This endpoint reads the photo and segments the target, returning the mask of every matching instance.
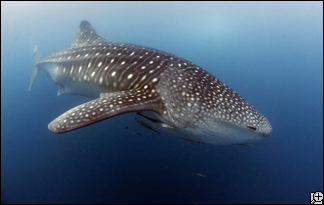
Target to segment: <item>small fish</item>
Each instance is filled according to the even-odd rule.
[[[181,137],[181,139],[191,142],[193,142],[199,144],[205,144],[202,142],[196,141],[189,139]]]
[[[137,120],[137,121],[139,124],[140,125],[156,133],[160,135],[160,133],[159,132],[155,130],[151,127],[145,123],[141,120]]]
[[[233,145],[238,145],[248,147],[252,147],[252,145],[250,144],[235,144]]]
[[[139,136],[143,136],[141,134],[134,131],[126,126],[126,129],[128,129],[133,133]]]
[[[192,175],[196,175],[201,177],[205,177],[207,176],[199,173],[192,172]]]
[[[173,127],[159,120],[154,119],[146,116],[142,114],[139,112],[136,113],[141,116],[154,123],[166,128],[171,128]]]

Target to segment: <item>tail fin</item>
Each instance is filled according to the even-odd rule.
[[[40,61],[40,57],[41,59],[38,49],[37,45],[36,47],[35,45],[33,53],[34,57],[33,67],[31,75],[30,82],[29,91],[30,91],[34,82],[35,78],[36,78],[39,71],[38,67],[35,65]]]

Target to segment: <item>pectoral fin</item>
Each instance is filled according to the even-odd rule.
[[[142,91],[134,90],[130,90],[126,91],[121,91],[110,93],[102,93],[100,98],[96,99],[73,108],[63,114],[57,118],[48,125],[48,129],[54,133],[62,133],[83,127],[118,115],[130,112],[143,111],[147,110],[152,111],[159,113],[160,110],[158,101],[160,100],[159,95],[152,95],[149,97],[141,98],[144,94],[143,92],[141,96]]]

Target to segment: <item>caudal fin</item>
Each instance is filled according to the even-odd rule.
[[[38,67],[35,65],[40,61],[40,57],[41,59],[38,49],[37,45],[36,47],[35,45],[33,53],[34,57],[33,67],[30,80],[29,91],[30,91],[34,82],[35,78],[36,78],[39,71]]]

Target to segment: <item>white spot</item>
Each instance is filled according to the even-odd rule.
[[[91,62],[89,62],[88,67],[89,68],[91,66]]]
[[[121,65],[124,65],[125,63],[125,61],[121,62]]]
[[[148,85],[146,85],[145,84],[144,89],[147,89],[148,87]]]
[[[98,65],[99,68],[102,64],[102,62],[99,62]]]
[[[151,64],[153,64],[153,61],[148,62]]]
[[[98,54],[100,53],[96,53],[96,56],[100,55]]]
[[[108,68],[108,67],[107,65],[104,70],[105,72]]]
[[[155,82],[159,79],[155,78],[151,81],[154,82]]]
[[[190,108],[191,105],[192,104],[188,102],[187,104]]]
[[[63,68],[63,73],[67,72],[66,71],[66,68]]]
[[[86,74],[85,76],[84,74],[84,80],[88,79],[87,78]]]
[[[133,74],[129,74],[127,78],[130,79],[133,77]]]
[[[142,65],[141,69],[145,69],[147,67],[143,66]]]
[[[111,109],[114,105],[112,104],[110,104]]]
[[[108,55],[106,56],[110,55],[110,53],[109,51],[106,55]]]
[[[91,78],[92,77],[95,75],[95,71],[94,70],[91,74]]]
[[[133,52],[129,55],[131,56],[134,55],[135,52]]]
[[[84,56],[87,57],[89,55],[87,54]]]
[[[116,72],[114,70],[111,75],[113,78],[116,74]]]
[[[70,57],[69,55],[68,60],[72,58]]]
[[[112,64],[114,61],[114,59],[112,59],[111,62]]]
[[[103,81],[103,77],[102,76],[99,80],[99,82],[101,85]]]
[[[142,82],[146,77],[146,75],[144,75],[141,80]]]
[[[80,73],[82,69],[82,66],[80,66],[78,72]]]

